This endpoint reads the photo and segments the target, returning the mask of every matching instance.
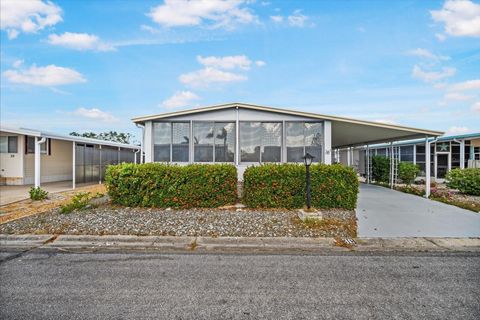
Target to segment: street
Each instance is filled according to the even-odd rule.
[[[188,319],[385,319],[478,319],[480,315],[480,256],[476,253],[377,253],[373,254],[347,253],[324,255],[187,254],[106,253],[28,252],[23,253],[3,251],[0,256],[0,319],[121,319],[125,318]]]

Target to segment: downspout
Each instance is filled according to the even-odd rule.
[[[141,129],[142,131],[141,143],[140,154],[140,162],[138,163],[143,163],[144,151],[144,140],[145,130],[145,126],[140,124],[136,124],[136,127]]]
[[[41,187],[40,186],[41,182],[41,149],[40,145],[44,143],[45,143],[46,139],[45,137],[42,137],[39,141],[37,137],[35,139],[35,143],[34,164],[34,184],[35,188]]]
[[[137,160],[137,154],[142,150],[136,149],[134,152],[134,162],[136,165],[138,161]]]

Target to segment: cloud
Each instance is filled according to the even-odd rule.
[[[451,91],[459,91],[476,90],[480,90],[480,79],[476,79],[474,80],[470,80],[458,83],[451,85],[448,89]]]
[[[77,71],[69,68],[61,67],[54,65],[50,65],[43,67],[38,67],[34,65],[27,69],[18,69],[8,70],[3,73],[3,76],[13,83],[26,84],[40,86],[55,86],[86,82],[86,79]]]
[[[273,22],[278,23],[280,23],[284,21],[284,17],[280,15],[276,15],[274,16],[270,16],[270,18]]]
[[[450,92],[446,94],[445,94],[444,98],[445,100],[462,101],[469,100],[473,98],[474,97],[466,95],[456,92]]]
[[[299,27],[304,27],[305,23],[309,18],[301,13],[301,10],[295,10],[292,14],[287,17],[288,23],[290,26]]]
[[[449,60],[451,58],[447,56],[436,55],[425,49],[419,48],[418,48],[408,52],[409,55],[418,56],[416,57],[424,58],[437,61],[445,60]]]
[[[266,62],[261,60],[257,60],[256,62],[255,60],[255,63],[258,67],[262,67],[266,65]]]
[[[168,27],[189,26],[197,26],[205,23],[214,28],[224,27],[228,29],[233,27],[236,24],[247,24],[257,22],[258,18],[254,15],[250,9],[243,6],[246,1],[240,0],[198,0],[194,1],[184,0],[165,0],[163,4],[153,7],[147,15],[156,23],[162,26]]]
[[[71,49],[83,51],[86,50],[107,51],[111,51],[116,49],[111,45],[107,44],[103,42],[95,35],[84,33],[76,33],[66,32],[60,35],[54,34],[50,34],[48,38],[48,42],[53,45],[60,46]]]
[[[460,0],[456,1],[452,0],[447,0],[443,5],[442,9],[438,10],[430,11],[431,16],[433,20],[440,23],[444,23],[444,30],[446,34],[453,36],[463,36],[480,37],[480,5],[468,0]]]
[[[428,82],[435,82],[452,76],[456,74],[456,69],[454,68],[444,67],[441,71],[433,72],[435,71],[430,72],[422,70],[417,64],[413,68],[412,73],[412,77],[423,80],[423,81]]]
[[[223,69],[235,69],[237,68],[245,70],[249,70],[252,62],[249,58],[244,55],[238,55],[236,56],[231,56],[219,57],[211,56],[207,57],[197,56],[197,61],[206,67],[209,67]]]
[[[1,29],[6,31],[9,39],[15,39],[21,32],[28,33],[34,33],[48,26],[52,26],[62,21],[61,15],[62,11],[60,7],[49,1],[33,0],[2,0],[0,3],[0,21]]]
[[[213,83],[225,83],[243,81],[247,80],[247,77],[243,75],[224,71],[209,67],[192,72],[180,75],[179,79],[183,84],[194,87],[207,87]]]
[[[93,119],[105,122],[115,122],[119,120],[111,114],[107,112],[101,110],[97,108],[93,108],[89,109],[81,107],[77,109],[71,114],[91,119]]]
[[[447,131],[445,135],[455,135],[468,133],[471,131],[468,127],[462,126],[463,127],[457,126],[451,126]]]
[[[480,102],[478,102],[474,103],[471,107],[471,111],[478,113],[480,113]]]
[[[166,108],[168,109],[172,109],[180,107],[184,107],[190,105],[192,101],[194,101],[200,99],[196,94],[190,91],[177,91],[169,98],[163,101],[161,105]]]
[[[23,65],[24,61],[25,60],[18,59],[14,61],[12,65],[15,68],[19,68]]]

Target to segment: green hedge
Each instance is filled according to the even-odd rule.
[[[235,166],[224,164],[195,164],[183,166],[154,163],[142,164],[125,163],[108,167],[105,180],[109,196],[113,203],[127,206],[187,208],[198,207],[217,207],[236,203],[237,198],[237,172]]]
[[[255,208],[259,207],[270,208],[300,208],[305,206],[305,191],[306,187],[305,170],[305,166],[298,164],[265,164],[258,166],[252,166],[246,169],[244,176],[244,194],[243,199],[246,206]],[[310,166],[311,174],[311,201],[312,207],[319,208],[333,208],[354,209],[356,206],[358,190],[358,180],[356,174],[353,169],[339,164],[330,165],[318,164]]]
[[[447,186],[451,188],[456,189],[463,193],[473,195],[480,195],[480,168],[474,168],[460,169],[456,168],[448,172],[446,176],[446,180]]]

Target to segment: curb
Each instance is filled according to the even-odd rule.
[[[101,236],[83,235],[27,235],[0,235],[0,250],[31,250],[36,249],[45,250],[83,252],[88,251],[130,251],[153,252],[210,252],[214,253],[227,252],[259,253],[264,252],[277,253],[286,253],[290,252],[303,253],[363,252],[480,252],[480,238],[358,238],[356,245],[349,247],[337,246],[335,238],[296,238],[282,237],[272,238],[224,237],[213,238],[209,237],[202,237],[146,236],[110,235]]]

